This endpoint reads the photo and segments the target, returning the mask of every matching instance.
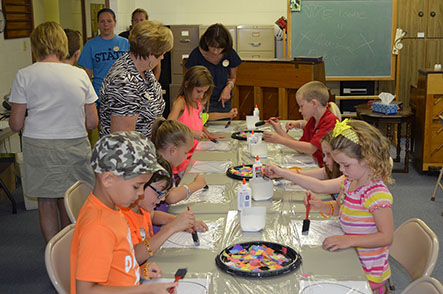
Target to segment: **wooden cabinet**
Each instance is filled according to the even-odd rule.
[[[240,119],[245,119],[245,116],[251,114],[256,104],[260,110],[260,115],[261,119],[266,119],[272,116],[279,117],[284,120],[289,119],[301,119],[295,97],[296,90],[306,83],[315,80],[325,83],[324,62],[299,62],[289,59],[255,60],[250,60],[244,60],[238,68],[236,84],[233,90],[233,95],[232,106],[238,108]]]
[[[416,119],[413,131],[415,139],[414,157],[413,161],[417,169],[421,171],[425,171],[432,167],[443,167],[443,126],[438,117],[443,114],[443,72],[437,72],[430,70],[419,70],[417,89],[411,99],[411,105],[415,113]]]
[[[405,105],[409,105],[410,95],[410,85],[417,86],[418,72],[419,68],[433,68],[434,64],[439,63],[443,63],[443,0],[398,0],[398,18],[397,27],[402,29],[408,33],[402,42],[404,46],[400,53],[399,93],[399,100],[403,101]]]

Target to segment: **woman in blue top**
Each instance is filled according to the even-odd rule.
[[[98,97],[100,95],[99,91],[103,80],[111,67],[117,59],[129,50],[129,44],[128,39],[115,35],[114,31],[116,24],[116,19],[115,14],[110,8],[103,8],[97,13],[98,25],[100,31],[100,35],[89,40],[85,45],[78,61],[78,65],[83,67],[92,81],[93,87]]]
[[[185,66],[188,69],[196,65],[201,65],[206,67],[212,75],[215,86],[210,99],[209,108],[208,112],[229,112],[232,107],[231,99],[232,95],[232,90],[235,84],[237,68],[242,62],[237,53],[232,48],[233,44],[231,35],[227,29],[221,24],[216,23],[210,26],[205,32],[200,39],[199,46],[192,51]]]

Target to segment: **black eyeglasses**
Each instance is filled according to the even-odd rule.
[[[170,191],[164,191],[162,192],[153,187],[151,184],[147,184],[147,186],[148,186],[158,194],[157,198],[160,199],[167,196],[169,192]]]

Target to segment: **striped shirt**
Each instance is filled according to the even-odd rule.
[[[165,107],[165,102],[162,96],[162,91],[160,83],[156,80],[154,75],[151,70],[144,72],[146,79],[143,78],[136,68],[134,63],[127,52],[117,60],[111,68],[103,81],[100,91],[100,137],[110,133],[111,131],[111,116],[138,116],[135,130],[140,132],[150,139],[152,125],[155,120],[163,115]]]
[[[378,230],[372,213],[376,210],[380,208],[392,207],[393,197],[382,180],[372,181],[369,184],[362,186],[351,192],[349,188],[352,182],[346,178],[342,183],[344,194],[344,198],[340,208],[339,218],[342,229],[348,235],[363,235],[376,233]],[[380,283],[388,279],[391,273],[388,261],[389,251],[389,246],[374,248],[356,248],[362,266],[368,280],[374,283]]]

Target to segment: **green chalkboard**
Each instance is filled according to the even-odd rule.
[[[391,77],[392,19],[392,0],[301,0],[301,12],[291,12],[292,26],[292,56],[324,56],[326,77]]]

